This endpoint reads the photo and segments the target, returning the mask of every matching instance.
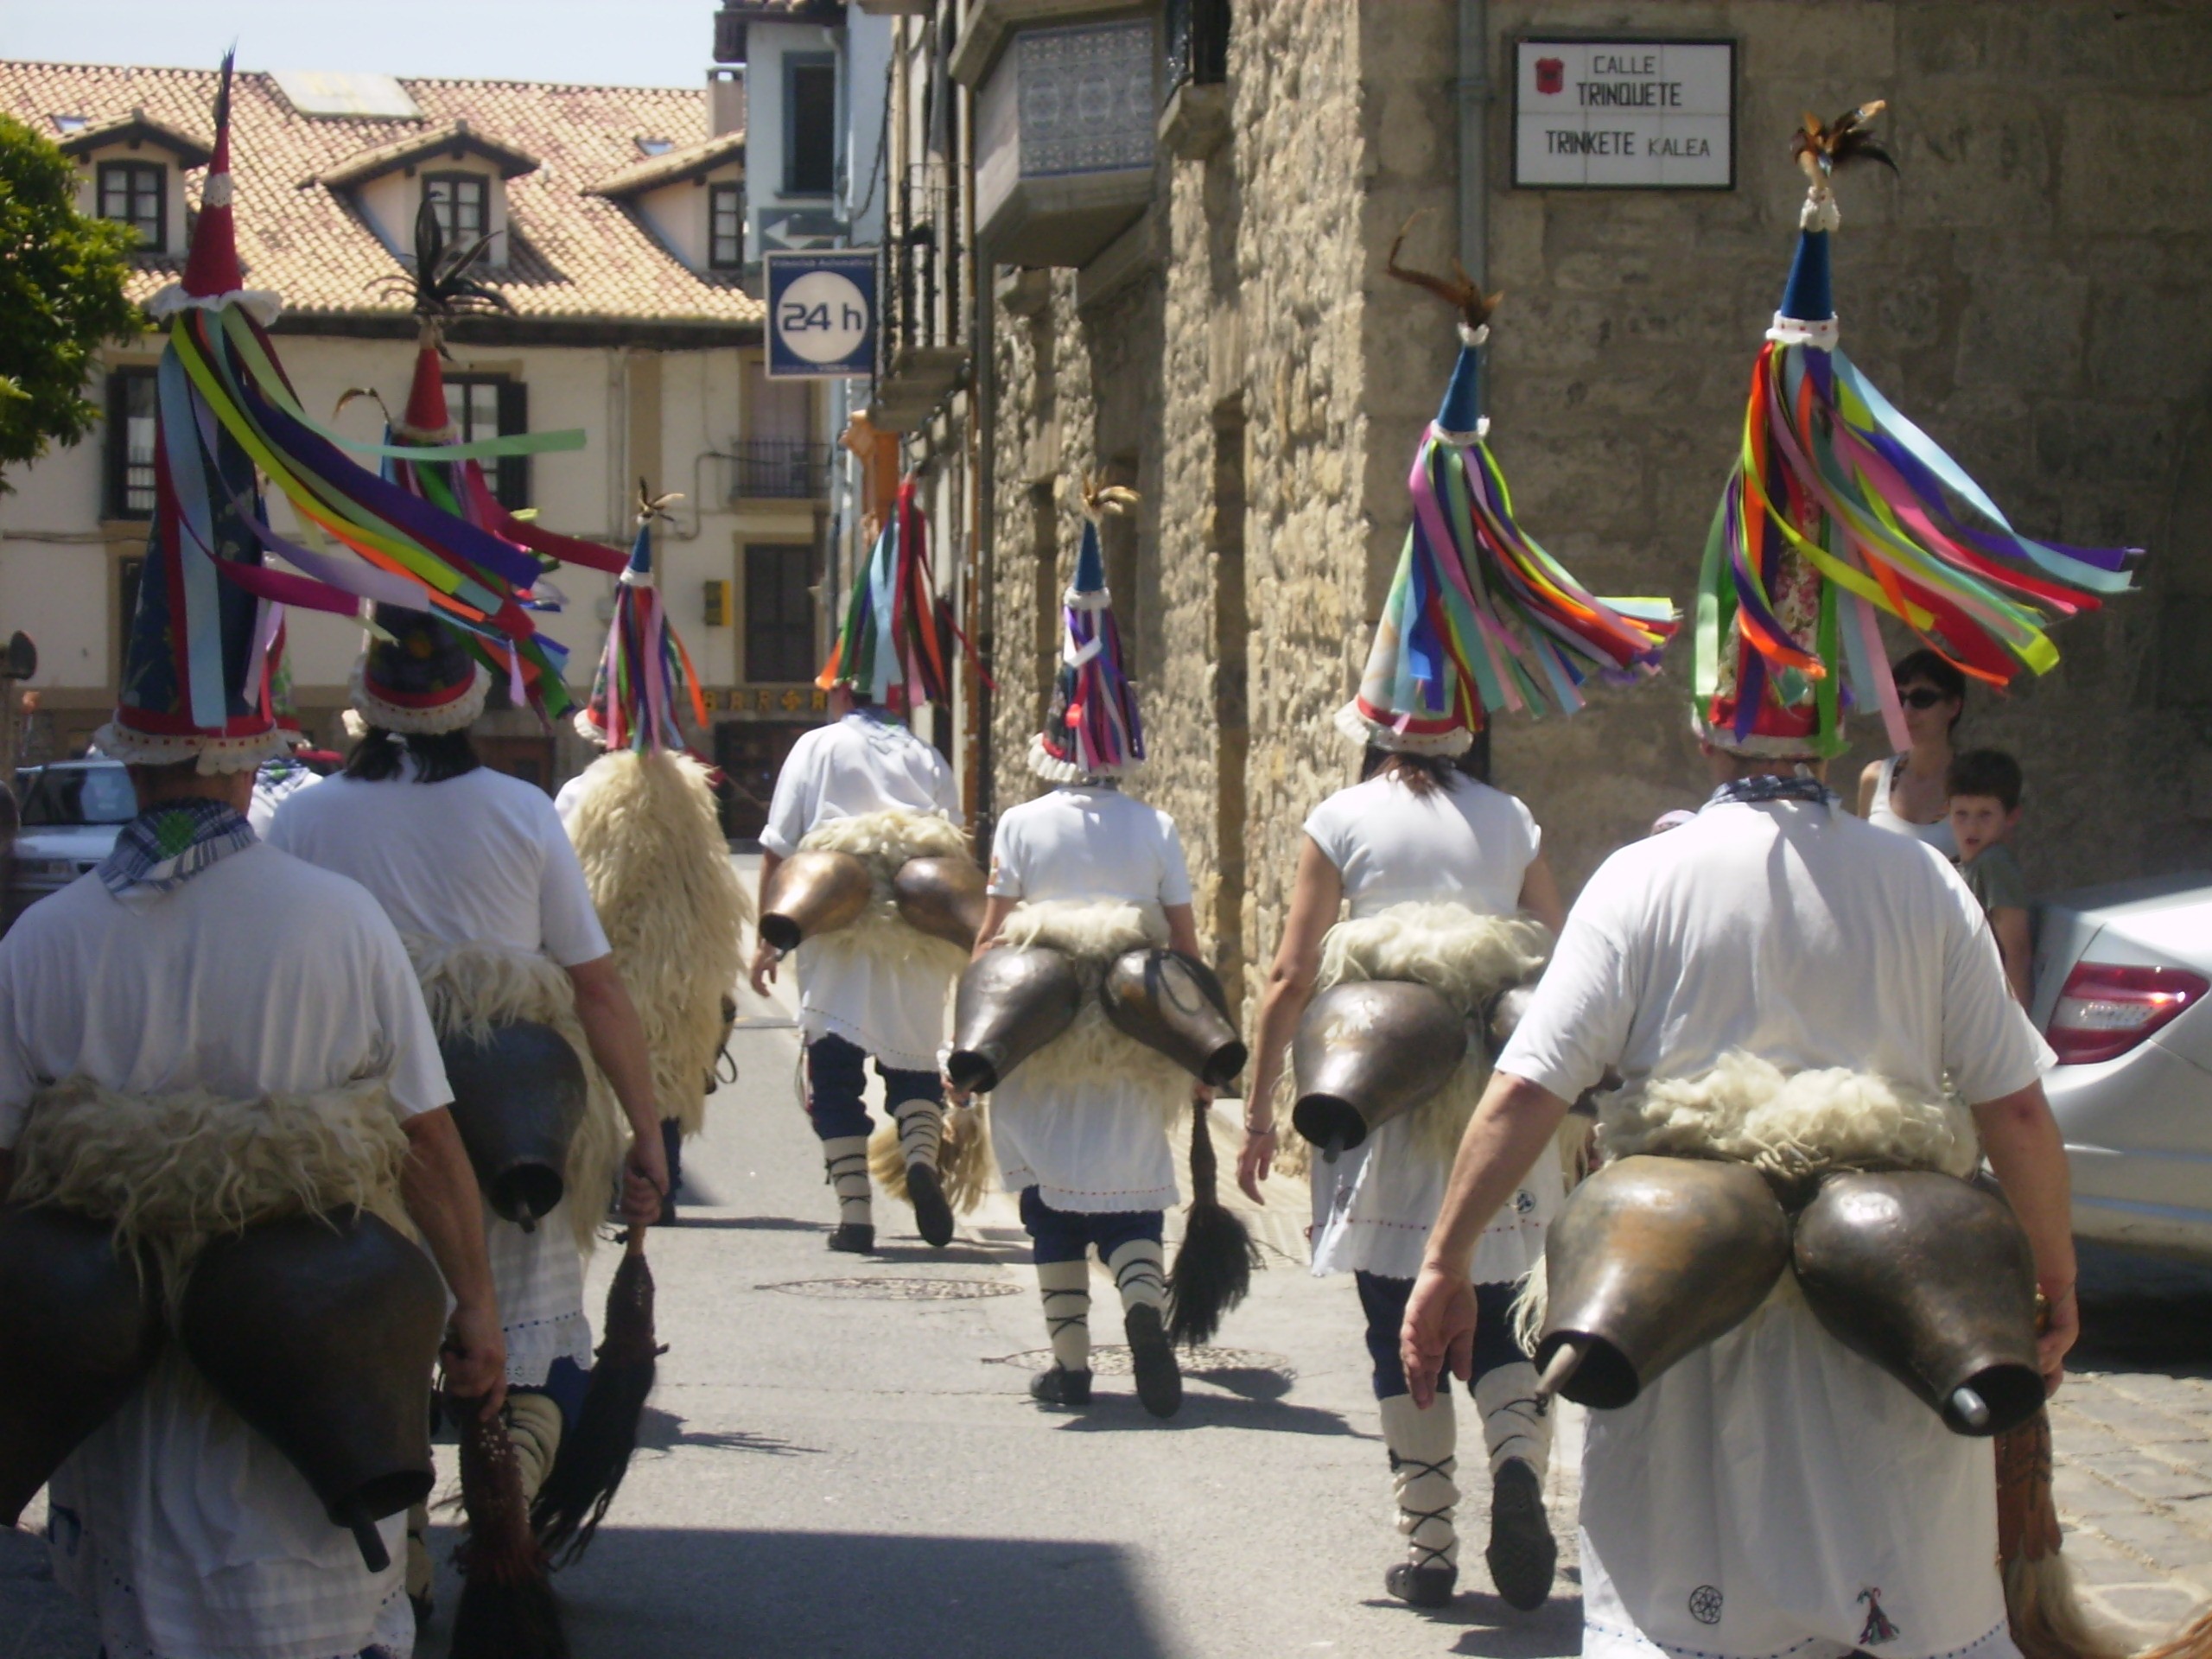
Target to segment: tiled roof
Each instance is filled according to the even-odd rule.
[[[691,271],[670,253],[626,206],[590,191],[639,162],[639,140],[661,138],[686,147],[706,129],[705,89],[645,89],[476,80],[404,79],[423,119],[306,117],[296,112],[268,74],[239,73],[233,83],[232,148],[238,248],[250,287],[277,290],[291,317],[402,318],[404,305],[380,297],[372,285],[403,269],[343,190],[316,181],[374,152],[464,120],[471,135],[540,165],[505,185],[510,237],[506,265],[488,274],[524,322],[631,323],[659,327],[758,325],[765,313],[729,274]],[[149,119],[186,134],[212,133],[214,71],[0,61],[0,106],[59,140],[53,117],[68,113],[103,124],[143,109]],[[146,259],[133,276],[131,296],[143,301],[175,277],[182,262]],[[201,175],[188,175],[188,195],[196,207]],[[387,227],[404,239],[410,226]]]
[[[742,156],[745,139],[742,132],[728,134],[651,156],[588,187],[594,194],[623,200],[657,187],[679,182],[721,165],[731,158]]]
[[[111,144],[150,141],[169,150],[188,168],[203,167],[212,156],[209,143],[192,133],[152,118],[142,109],[135,108],[113,118],[88,124],[56,139],[64,154],[80,156]]]
[[[492,162],[508,181],[537,170],[541,162],[533,156],[476,132],[464,117],[428,127],[357,154],[308,181],[338,189],[352,187],[414,162],[431,160],[441,155],[474,155]]]

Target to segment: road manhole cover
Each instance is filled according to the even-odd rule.
[[[1271,1352],[1203,1345],[1194,1349],[1177,1351],[1179,1366],[1185,1376],[1262,1372],[1274,1374],[1287,1382],[1295,1379],[1296,1373],[1286,1357]],[[1129,1351],[1125,1345],[1094,1345],[1090,1362],[1094,1376],[1126,1376],[1132,1371]],[[1052,1350],[1044,1349],[992,1358],[985,1362],[1033,1370],[1044,1369],[1053,1363]]]
[[[796,1295],[830,1299],[935,1301],[979,1299],[1019,1294],[1023,1287],[1001,1279],[958,1279],[862,1275],[810,1280],[764,1285],[756,1287]]]

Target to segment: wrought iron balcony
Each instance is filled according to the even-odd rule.
[[[755,439],[737,441],[731,455],[729,469],[731,499],[816,499],[827,498],[830,450],[828,445],[797,440]]]
[[[938,161],[909,167],[891,194],[890,210],[879,258],[881,325],[879,330],[876,385],[870,408],[871,421],[882,431],[912,430],[919,426],[957,384],[968,359],[962,279],[963,259],[960,239],[960,174]]]

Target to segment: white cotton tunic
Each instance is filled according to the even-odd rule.
[[[396,1111],[404,1118],[444,1105],[448,1093],[420,991],[390,920],[360,887],[264,846],[244,849],[143,907],[120,905],[91,874],[31,908],[0,944],[0,1149],[17,1144],[38,1082],[81,1074],[115,1091],[149,1094],[203,1088],[228,1097],[326,1090],[388,1068]],[[57,1580],[93,1610],[109,1659],[339,1659],[378,1642],[402,1656],[411,1649],[413,1626],[398,1568],[366,1573],[351,1535],[332,1525],[304,1480],[273,1445],[219,1403],[171,1344],[150,1379],[67,1460],[50,1484],[50,1529]],[[379,1528],[395,1562],[402,1556],[404,1519],[393,1516]]]
[[[411,781],[411,766],[401,779],[371,783],[338,775],[285,801],[271,825],[271,842],[359,881],[378,898],[400,931],[449,944],[479,944],[545,955],[563,968],[605,957],[610,950],[571,844],[550,799],[536,786],[486,766],[429,785]],[[559,1357],[588,1369],[592,1353],[591,1326],[583,1304],[584,1273],[570,1221],[571,1193],[528,1232],[484,1207],[486,1241],[506,1343],[508,1380],[513,1385],[541,1388]]]
[[[1541,831],[1523,802],[1478,781],[1454,774],[1442,789],[1418,795],[1394,775],[1384,774],[1331,796],[1309,816],[1304,831],[1339,873],[1351,918],[1361,918],[1405,903],[1456,904],[1479,916],[1516,913],[1526,873],[1541,851]],[[1357,1270],[1403,1280],[1417,1276],[1427,1237],[1441,1207],[1450,1167],[1419,1147],[1414,1113],[1388,1122],[1360,1148],[1332,1166],[1317,1157],[1312,1166],[1318,1209],[1313,1272],[1318,1276]],[[1555,1160],[1540,1160],[1521,1187],[1490,1222],[1471,1257],[1470,1274],[1476,1283],[1505,1283],[1522,1278],[1541,1258],[1546,1226],[1564,1199],[1563,1182]]]
[[[1179,1200],[1174,1159],[1154,1092],[1126,1078],[1100,1077],[1071,1091],[1031,1088],[1017,1065],[990,1096],[990,1131],[1005,1186],[1014,1192],[1033,1185],[1053,1209],[1088,1213],[1166,1210]],[[1191,903],[1191,884],[1179,834],[1170,816],[1108,787],[1071,784],[1013,809],[998,821],[987,889],[990,896],[1033,903],[1124,901],[1171,906]]]
[[[1669,1371],[1628,1408],[1592,1414],[1583,1467],[1586,1655],[1764,1659],[1784,1652],[1828,1659],[1857,1647],[1891,1659],[2012,1652],[1995,1560],[1994,1475],[1990,1442],[1956,1436],[1897,1382],[1828,1337],[1787,1283],[1748,1324]],[[1592,1085],[1611,1062],[1635,1090],[1651,1079],[1698,1075],[1737,1047],[1789,1071],[1838,1065],[1885,1076],[1908,1095],[1939,1098],[1946,1081],[1970,1104],[2005,1096],[2032,1084],[2050,1054],[2007,990],[1993,941],[1967,887],[1933,850],[1827,806],[1783,802],[1708,806],[1691,824],[1614,854],[1586,887],[1499,1068],[1569,1099]],[[1895,1635],[1869,1625],[1875,1601]]]
[[[761,844],[781,858],[795,854],[807,834],[833,820],[893,810],[938,814],[962,823],[957,784],[942,755],[903,725],[857,711],[805,734],[794,744],[779,774]],[[795,954],[800,996],[799,1024],[806,1041],[833,1034],[855,1045],[892,1068],[935,1071],[945,1028],[945,1004],[952,979],[929,961],[893,961],[834,937],[802,944]]]

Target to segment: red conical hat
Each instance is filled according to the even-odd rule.
[[[216,130],[213,154],[203,188],[201,204],[181,284],[185,294],[195,298],[213,299],[244,289],[243,274],[236,250],[230,157],[229,119],[232,55],[226,54],[222,64],[221,79],[215,110]]]
[[[404,412],[394,432],[403,441],[422,443],[448,442],[454,436],[443,385],[437,328],[434,323],[424,323]]]

